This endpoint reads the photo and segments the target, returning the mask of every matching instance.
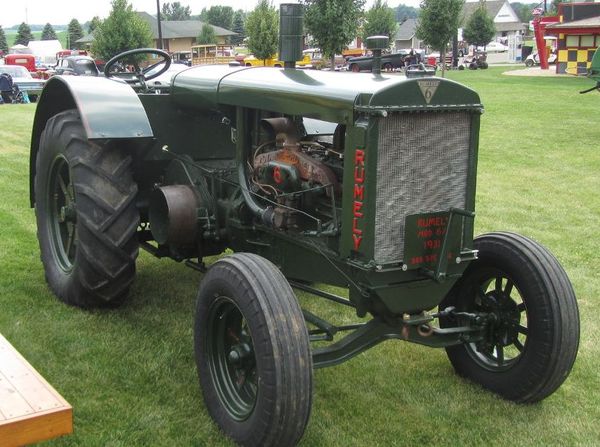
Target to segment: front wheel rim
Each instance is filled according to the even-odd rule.
[[[51,249],[58,264],[63,271],[70,272],[74,267],[78,239],[77,234],[77,215],[75,201],[75,196],[69,164],[63,156],[59,155],[52,163],[48,180],[47,195],[48,224],[50,232]]]
[[[239,308],[230,298],[223,296],[218,296],[211,306],[208,312],[207,336],[205,340],[209,370],[219,400],[230,416],[237,421],[244,421],[251,415],[256,404],[258,392],[258,384],[256,366],[256,361],[252,339],[247,322]]]
[[[526,348],[529,331],[527,319],[527,308],[521,293],[510,276],[499,270],[494,269],[479,280],[474,286],[473,311],[489,314],[488,323],[484,332],[484,337],[482,341],[466,344],[466,349],[471,358],[482,367],[493,372],[501,372],[510,369],[520,361]]]

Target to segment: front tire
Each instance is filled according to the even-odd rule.
[[[47,282],[57,297],[68,304],[89,308],[120,304],[126,295],[135,275],[135,261],[138,254],[138,242],[136,236],[139,218],[135,202],[137,187],[131,175],[131,157],[110,143],[97,143],[88,141],[78,111],[70,110],[56,115],[49,119],[41,136],[36,162],[36,172],[34,189],[38,239]]]
[[[206,407],[214,420],[224,432],[241,446],[292,446],[297,444],[302,436],[309,418],[312,399],[312,360],[308,335],[302,312],[291,288],[283,275],[272,263],[257,255],[240,253],[219,260],[211,267],[202,281],[198,295],[195,322],[194,339],[197,369]]]
[[[579,338],[579,316],[575,295],[569,279],[559,263],[547,249],[526,237],[511,233],[490,233],[475,239],[474,248],[479,250],[479,258],[470,265],[459,282],[453,288],[440,307],[455,306],[458,311],[487,313],[492,316],[482,341],[453,346],[446,348],[448,356],[457,373],[510,400],[522,403],[532,403],[543,399],[554,392],[563,382],[571,370],[577,354]],[[447,327],[469,323],[462,321],[451,321],[446,318],[441,321],[442,326]]]

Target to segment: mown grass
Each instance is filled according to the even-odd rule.
[[[478,90],[487,109],[482,118],[477,204],[477,232],[512,230],[530,236],[551,248],[570,275],[578,297],[582,322],[580,353],[571,376],[556,393],[538,405],[521,406],[509,403],[455,376],[443,350],[435,350],[398,342],[387,342],[342,365],[316,371],[313,410],[302,446],[522,445],[594,445],[600,441],[600,375],[600,323],[594,313],[600,305],[600,280],[594,271],[598,263],[600,208],[600,129],[597,124],[598,94],[578,95],[590,82],[573,78],[515,78],[501,75],[501,67],[484,71],[450,72],[449,76]],[[159,261],[143,253],[139,258],[137,278],[128,302],[118,310],[87,312],[63,305],[52,296],[45,284],[36,241],[34,212],[28,206],[28,145],[34,105],[0,106],[0,254],[0,330],[74,407],[75,434],[49,443],[59,446],[229,445],[208,416],[198,388],[192,348],[192,327],[195,295],[201,275],[168,260]],[[339,308],[302,295],[302,304],[335,321],[351,321],[354,317]]]

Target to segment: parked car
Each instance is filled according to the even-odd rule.
[[[53,73],[53,71],[48,70],[48,68],[40,64],[36,64],[36,57],[32,54],[10,54],[5,56],[4,63],[7,65],[17,65],[22,66],[28,70],[33,78],[48,79]]]
[[[504,52],[508,51],[508,46],[505,45],[499,42],[493,41],[489,43],[484,47],[481,46],[476,48],[479,51],[485,51],[489,53],[494,52]]]
[[[279,68],[284,66],[284,63],[278,59],[278,55],[276,54],[271,58],[264,60],[258,59],[253,55],[249,55],[243,59],[243,65],[248,66],[264,66],[275,67]],[[301,68],[311,64],[311,59],[309,55],[303,55],[302,59],[296,62],[296,67]]]
[[[42,79],[34,79],[29,71],[21,65],[4,65],[0,67],[0,74],[7,73],[12,77],[13,82],[21,92],[26,93],[31,102],[35,102],[40,94],[45,84],[46,80]]]
[[[100,74],[94,59],[88,56],[78,55],[76,56],[70,56],[59,59],[55,67],[55,74],[60,75],[91,76],[97,76]]]
[[[405,50],[401,50],[400,52],[382,55],[381,60],[381,66],[383,70],[390,71],[399,68],[403,68],[405,64],[405,59],[409,56],[409,52]],[[366,70],[371,72],[373,64],[373,55],[368,56],[352,57],[347,60],[347,64],[349,71],[358,72]]]

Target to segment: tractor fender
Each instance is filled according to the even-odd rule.
[[[48,120],[53,116],[63,111],[76,108],[79,112],[88,139],[110,139],[153,138],[153,133],[146,112],[135,91],[126,83],[100,77],[54,76],[47,81],[38,102],[33,125],[30,152],[30,206],[34,206],[34,183],[37,155],[41,134]]]

